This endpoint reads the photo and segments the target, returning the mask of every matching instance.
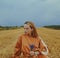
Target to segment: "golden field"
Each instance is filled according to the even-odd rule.
[[[16,43],[17,39],[19,36],[20,35],[23,33],[23,28],[19,28],[21,29],[10,30],[6,30],[0,31],[0,58],[11,58],[12,55],[14,50],[14,47]],[[45,28],[37,28],[37,29],[39,36],[41,36],[46,44],[47,44],[50,52],[49,53],[49,57],[52,58],[60,58],[60,30],[57,30]]]

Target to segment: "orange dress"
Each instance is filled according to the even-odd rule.
[[[19,37],[15,47],[14,56],[13,58],[20,58],[20,54],[23,53],[23,57],[21,58],[48,58],[48,56],[41,53],[40,52],[40,51],[44,51],[42,50],[47,48],[45,46],[44,44],[43,44],[40,38],[34,38],[29,36],[25,34],[24,34]],[[33,51],[38,50],[39,52],[39,53],[36,57],[35,55],[30,57],[30,54],[29,54],[31,50],[31,45],[35,45],[34,46],[33,50],[35,50]]]

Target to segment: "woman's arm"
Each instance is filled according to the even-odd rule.
[[[18,39],[16,44],[15,47],[13,58],[20,58],[20,56],[19,56],[21,53],[22,42],[22,38],[21,35]]]
[[[40,46],[39,44],[40,49],[40,53],[44,55],[48,55],[48,51],[49,53],[47,45],[45,44],[41,37],[40,38]]]

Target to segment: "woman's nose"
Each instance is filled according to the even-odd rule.
[[[27,30],[25,28],[24,32],[27,33]]]

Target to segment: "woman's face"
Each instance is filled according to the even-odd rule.
[[[24,33],[27,34],[31,34],[32,30],[28,24],[24,24]]]

